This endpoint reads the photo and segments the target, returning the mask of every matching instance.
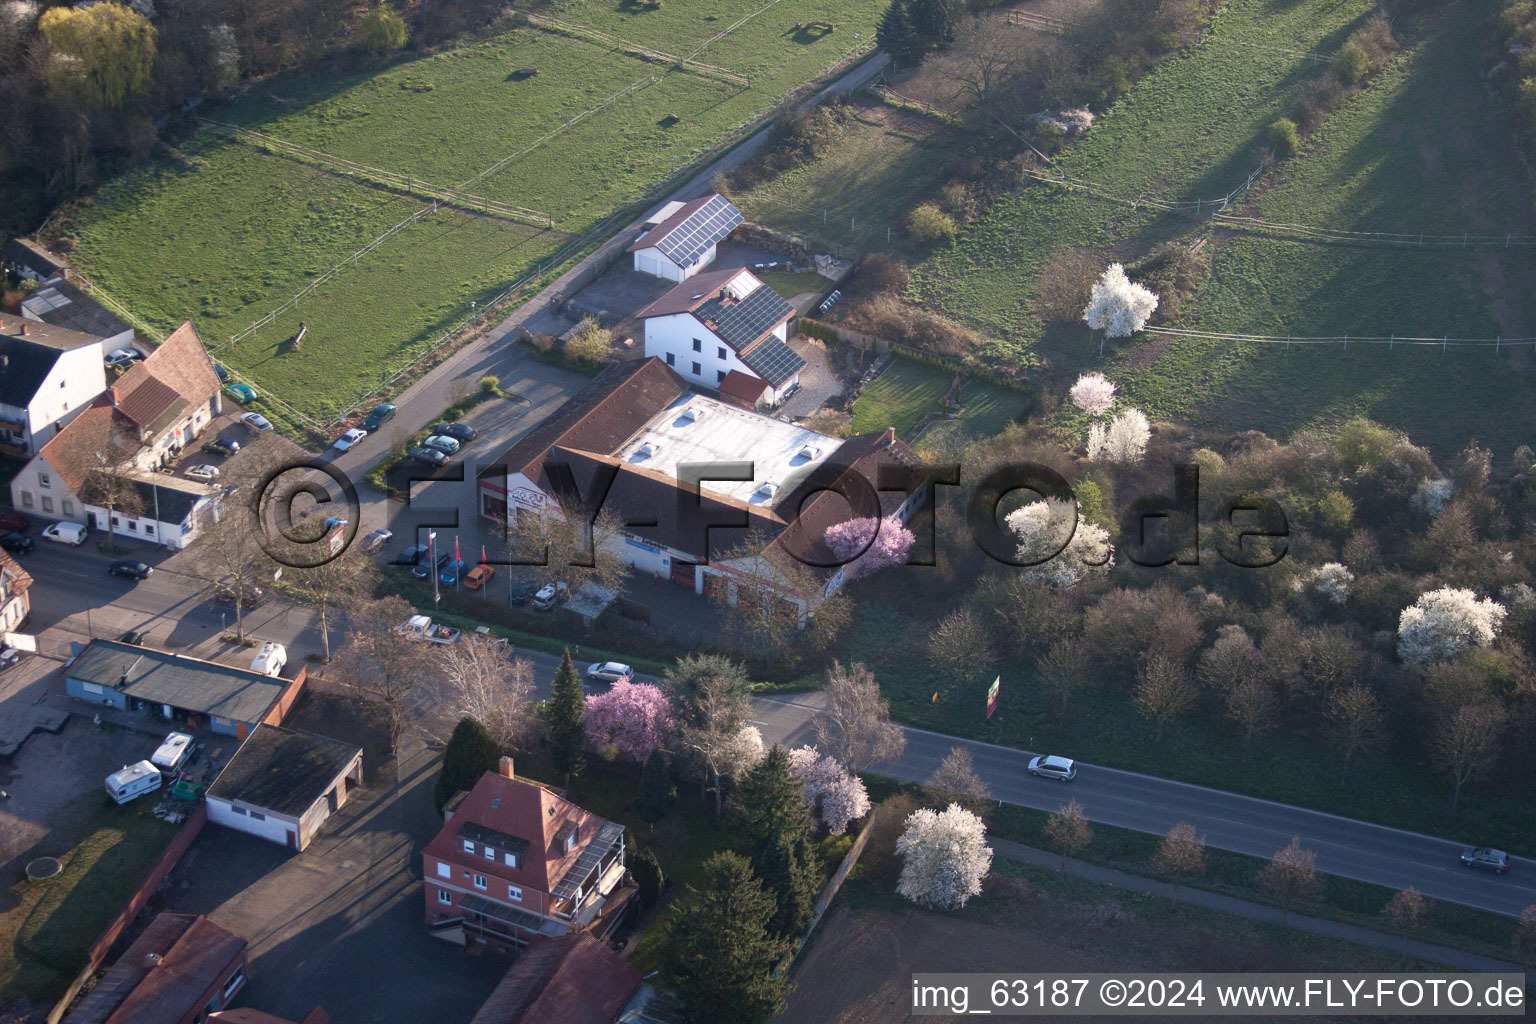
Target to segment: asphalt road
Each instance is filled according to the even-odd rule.
[[[1162,835],[1176,822],[1187,819],[1206,834],[1209,846],[1268,859],[1297,835],[1305,848],[1316,851],[1319,871],[1398,889],[1412,885],[1429,898],[1511,916],[1536,903],[1536,861],[1512,857],[1510,871],[1503,876],[1461,867],[1458,858],[1464,844],[1240,795],[1078,762],[1078,777],[1070,783],[1029,777],[1025,766],[1034,753],[907,728],[908,750],[897,764],[877,766],[875,772],[915,783],[928,778],[953,746],[963,745],[971,751],[978,771],[1000,801],[1052,812],[1073,797],[1079,801],[1090,821]],[[808,723],[821,697],[820,693],[758,699],[755,712],[766,741],[797,745],[811,741]]]

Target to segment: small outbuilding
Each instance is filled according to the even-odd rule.
[[[715,259],[717,247],[744,219],[739,210],[720,194],[712,194],[687,202],[669,202],[647,221],[641,235],[627,250],[633,257],[633,270],[675,282],[685,281],[701,271]]]
[[[362,751],[359,747],[313,733],[260,724],[223,769],[205,794],[210,821],[303,851],[330,815],[337,811],[362,782]]]
[[[160,913],[65,1018],[65,1024],[138,1024],[152,1021],[167,1024],[191,1024],[227,1006],[245,984],[247,941],[200,915]]]

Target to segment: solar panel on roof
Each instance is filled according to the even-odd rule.
[[[656,247],[680,266],[693,266],[711,246],[722,240],[744,220],[742,214],[724,197],[716,195],[656,243]]]
[[[775,337],[771,337],[743,357],[748,366],[759,376],[776,388],[786,382],[800,369],[806,365],[804,360],[784,343]]]

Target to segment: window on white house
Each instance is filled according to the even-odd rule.
[[[121,518],[115,515],[111,519],[112,526],[116,528],[121,526]]]
[[[42,512],[49,513],[53,511],[53,499],[49,496],[42,496]]]
[[[505,854],[504,859],[506,866],[516,868],[519,866],[518,862],[518,858],[516,854],[509,852]]]
[[[473,853],[475,852],[475,846],[474,842],[467,840],[463,840],[463,848],[464,852]]]
[[[487,881],[485,877],[476,873],[473,877],[473,883],[474,887],[483,891],[487,889]]]
[[[138,526],[137,521],[130,520],[128,524],[128,528],[130,532],[138,532]]]
[[[447,889],[439,889],[437,893],[438,897],[438,903],[446,905],[451,905],[452,901],[452,895]]]
[[[696,376],[700,375],[701,371],[701,364],[697,362],[692,362],[692,374]]]
[[[517,902],[522,902],[522,891],[521,887],[508,885],[508,898]]]
[[[721,370],[717,372],[717,383],[722,383],[727,375],[727,371]]]
[[[153,535],[155,531],[154,525],[149,524],[144,525],[144,533],[147,535]]]
[[[69,499],[63,499],[61,503],[62,512],[66,516],[74,516],[74,509],[73,502]]]
[[[717,358],[724,361],[727,357],[727,350],[723,347],[717,347]]]
[[[451,866],[442,862],[438,862],[436,866],[437,876],[444,878],[451,878],[452,874]]]
[[[21,490],[21,500],[23,508],[32,508],[34,503],[33,494],[27,490]]]
[[[693,341],[693,351],[698,352],[702,352],[702,340],[695,338]]]
[[[94,695],[100,695],[104,693],[105,689],[102,685],[83,681],[82,686],[83,692]]]
[[[51,478],[49,474],[41,473],[41,471],[38,475],[39,486],[44,489],[48,489],[51,488]]]
[[[244,816],[248,813],[245,809],[237,806],[231,805],[230,809],[232,813]]]
[[[244,981],[243,966],[233,974],[225,984],[223,990],[223,998],[227,1000],[240,985]]]
[[[675,366],[675,355],[672,353],[666,353],[666,362],[668,366]]]
[[[262,813],[253,810],[249,810],[249,816],[254,820],[262,821],[266,820],[266,815]]]

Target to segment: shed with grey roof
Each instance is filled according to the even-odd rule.
[[[66,693],[75,698],[128,711],[144,710],[168,720],[184,721],[196,716],[206,718],[211,730],[244,739],[261,723],[277,725],[301,692],[307,675],[302,668],[294,679],[266,676],[255,672],[174,653],[105,640],[92,640],[65,668]]]
[[[344,805],[349,795],[362,783],[362,749],[354,745],[313,733],[260,724],[217,777],[206,793],[210,821],[283,845],[303,850],[330,815]]]

